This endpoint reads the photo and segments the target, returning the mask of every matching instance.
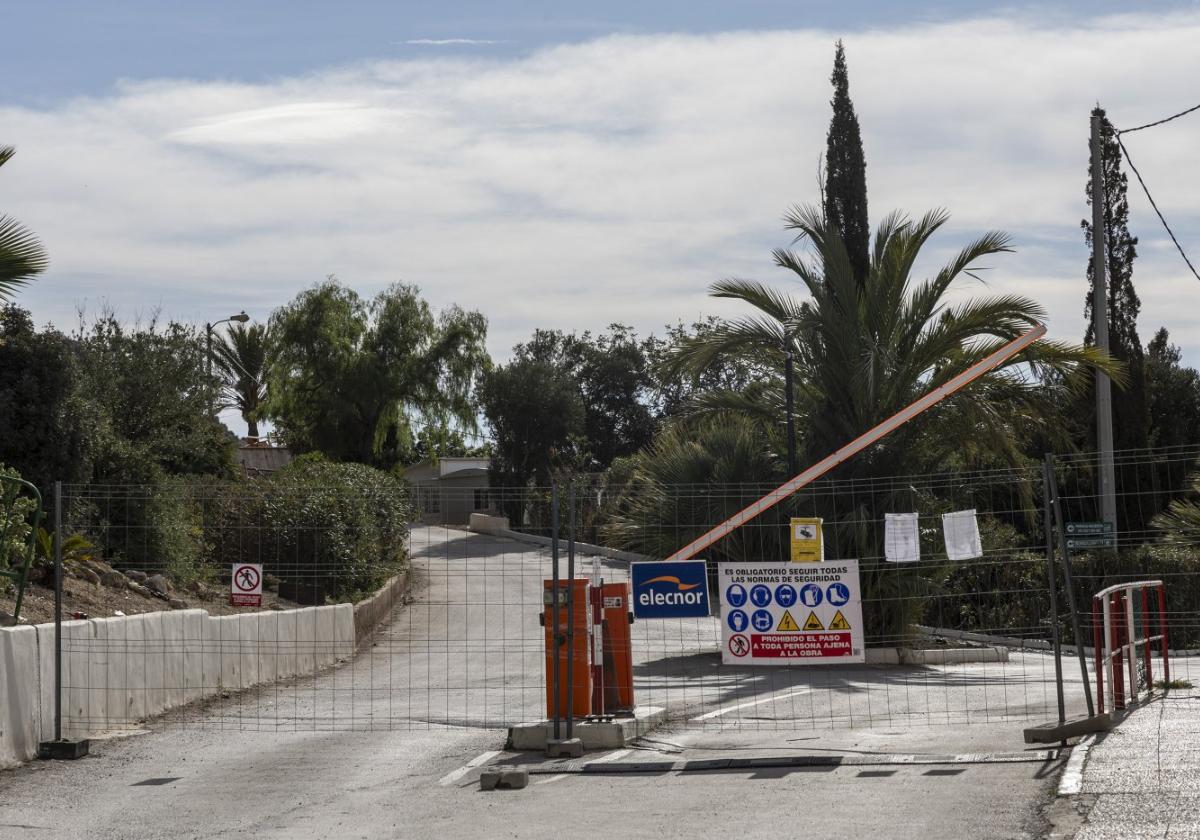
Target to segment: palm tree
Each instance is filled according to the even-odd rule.
[[[265,359],[269,336],[267,326],[262,324],[231,324],[227,332],[213,344],[213,360],[219,371],[222,379],[222,407],[237,407],[247,425],[247,435],[251,438],[259,438],[258,420],[266,397],[265,372]]]
[[[776,264],[793,272],[809,294],[802,300],[755,281],[732,279],[713,284],[712,296],[745,301],[758,312],[722,323],[720,327],[681,346],[667,364],[678,372],[698,370],[725,356],[751,357],[782,369],[784,352],[791,351],[796,361],[800,448],[808,463],[823,457],[938,387],[1045,318],[1042,306],[1017,294],[976,297],[952,304],[946,299],[955,281],[965,276],[979,279],[981,259],[1011,250],[1007,235],[992,231],[971,242],[929,279],[917,282],[911,276],[922,247],[949,218],[944,211],[932,211],[915,221],[893,212],[878,226],[867,281],[858,286],[843,240],[814,207],[798,207],[786,214],[787,227],[813,246],[810,258],[784,248],[773,252]],[[962,395],[900,428],[881,446],[862,454],[847,466],[852,473],[883,475],[965,463],[1020,463],[1021,432],[1033,424],[1054,435],[1057,406],[1053,389],[1083,385],[1083,370],[1099,364],[1119,376],[1111,359],[1094,348],[1043,339],[969,387]],[[777,435],[784,401],[781,375],[748,400],[746,392],[712,392],[695,403],[698,413],[736,411],[754,419]]]
[[[720,474],[739,474],[737,481],[774,482],[778,470],[766,471],[750,445],[728,446],[729,430],[709,425],[719,418],[729,419],[741,440],[749,427],[777,463],[785,463],[783,354],[792,352],[796,368],[797,444],[804,463],[814,463],[943,384],[1045,318],[1040,304],[1019,295],[995,295],[948,301],[953,284],[965,276],[978,279],[983,259],[1011,250],[1006,234],[991,232],[971,242],[927,280],[915,280],[912,273],[923,246],[949,218],[940,210],[913,220],[898,213],[889,214],[876,231],[867,277],[859,282],[841,236],[815,207],[798,207],[786,214],[787,227],[812,248],[807,256],[785,248],[774,251],[775,262],[798,278],[807,294],[803,299],[754,281],[731,279],[713,285],[713,296],[744,301],[755,310],[682,343],[664,364],[669,374],[690,374],[723,360],[748,360],[769,373],[750,389],[710,392],[693,401],[689,430],[673,430],[637,456],[607,536],[620,547],[662,553],[664,535],[678,547],[718,522],[694,501],[682,506],[674,496],[697,497],[697,486],[672,488],[670,475],[690,475],[689,482],[721,482]],[[1051,439],[1060,433],[1059,391],[1084,386],[1087,371],[1098,365],[1119,377],[1117,364],[1096,349],[1044,339],[836,469],[830,476],[854,492],[804,492],[744,528],[758,529],[755,536],[733,534],[710,549],[712,556],[734,559],[754,545],[744,559],[786,558],[785,530],[775,525],[790,513],[824,516],[840,538],[825,549],[831,557],[879,557],[881,529],[873,526],[878,511],[896,509],[891,489],[874,489],[877,478],[1024,463],[1021,445],[1033,427]],[[876,639],[902,639],[924,609],[923,596],[941,585],[946,572],[925,567],[896,574],[863,573],[864,594],[879,606],[867,620]]]
[[[11,217],[0,215],[0,301],[8,300],[17,289],[25,285],[48,266],[48,258],[45,250],[35,235]],[[0,166],[6,163],[16,152],[11,146],[0,146]]]

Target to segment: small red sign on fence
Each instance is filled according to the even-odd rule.
[[[233,565],[231,581],[231,606],[251,606],[260,607],[262,600],[262,566],[258,564],[250,564],[242,563]]]

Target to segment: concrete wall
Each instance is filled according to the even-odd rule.
[[[356,636],[354,606],[338,605],[212,617],[204,610],[185,610],[62,622],[63,734],[76,739],[130,727],[149,717],[219,693],[313,673],[354,655]],[[55,631],[54,624],[0,628],[0,767],[11,766],[36,756],[38,741],[53,739]]]

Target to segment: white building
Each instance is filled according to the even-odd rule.
[[[429,524],[468,525],[471,512],[494,512],[490,497],[488,471],[491,459],[484,457],[443,457],[427,459],[405,469],[404,477],[413,488],[419,521]]]

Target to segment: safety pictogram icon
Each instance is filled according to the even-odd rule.
[[[810,613],[803,627],[803,631],[822,631],[826,629],[820,620],[812,610]]]
[[[231,572],[230,590],[231,594],[231,606],[261,606],[263,577],[261,564],[238,563],[233,565]]]
[[[832,631],[848,631],[852,628],[839,609],[830,622],[828,629]]]
[[[240,566],[234,574],[234,584],[237,589],[243,592],[251,593],[258,589],[260,577],[257,569],[252,566]]]
[[[796,622],[790,611],[785,611],[783,615],[780,619],[776,628],[777,632],[800,632],[800,627]]]
[[[742,634],[734,634],[729,638],[728,647],[731,654],[737,657],[742,657],[748,655],[750,648],[750,643],[746,636]]]

